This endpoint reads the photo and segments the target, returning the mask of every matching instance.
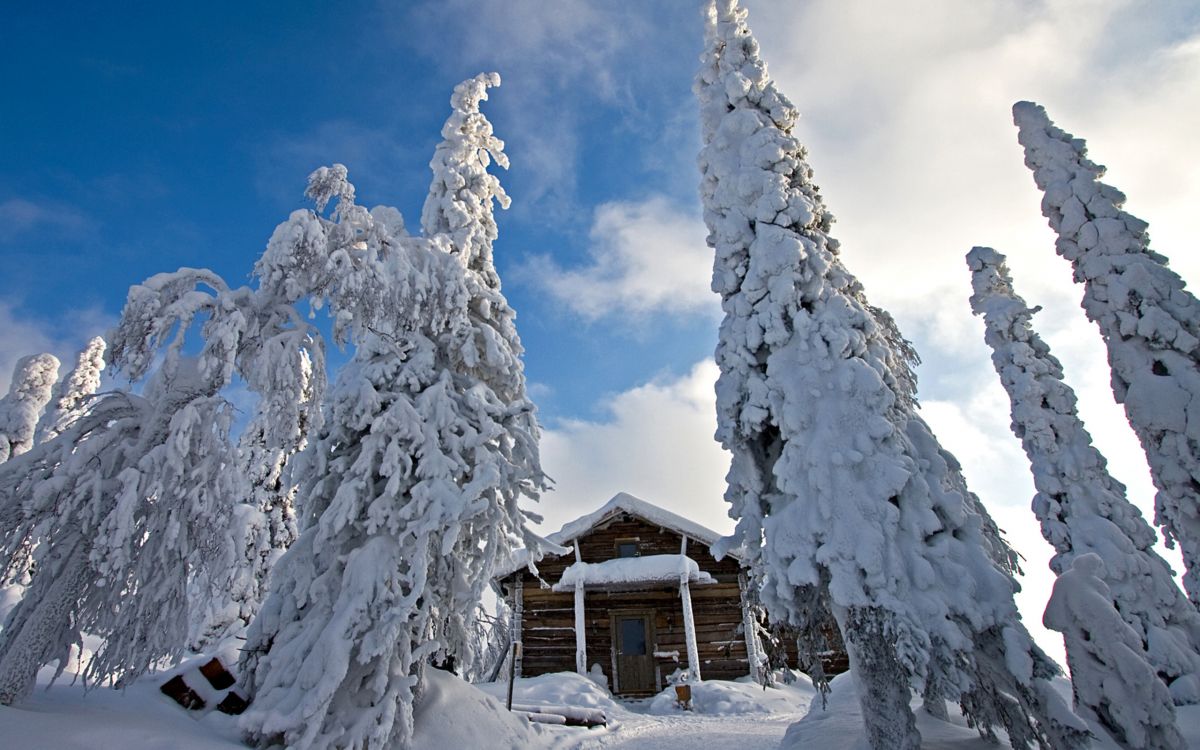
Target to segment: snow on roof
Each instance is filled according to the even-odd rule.
[[[585,534],[611,516],[621,512],[629,513],[708,545],[715,543],[721,537],[718,533],[701,525],[627,493],[621,492],[616,495],[598,510],[565,524],[561,530],[549,535],[546,539],[557,544],[567,546],[575,539]]]
[[[678,583],[685,578],[690,583],[706,584],[717,582],[709,574],[700,570],[697,562],[683,554],[664,554],[638,557],[616,558],[597,563],[575,562],[564,571],[559,582],[552,587],[555,592],[572,591],[580,581],[586,587],[593,586],[597,587],[645,583]]]
[[[651,523],[661,526],[710,547],[721,538],[720,534],[695,522],[627,493],[620,492],[600,508],[593,512],[567,523],[558,531],[548,535],[542,540],[548,544],[544,549],[546,554],[566,554],[574,540],[584,535],[614,515],[624,512],[640,517]],[[495,578],[500,579],[530,565],[530,557],[527,550],[516,550],[507,565],[498,566]],[[726,551],[727,556],[741,560],[741,548]],[[536,570],[536,564],[531,569]]]

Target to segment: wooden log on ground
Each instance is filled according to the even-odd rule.
[[[566,725],[571,726],[602,726],[607,725],[607,717],[602,709],[575,706],[524,704],[513,704],[513,712],[519,711],[531,714],[549,714],[563,717]]]

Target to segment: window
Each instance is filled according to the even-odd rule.
[[[639,556],[638,545],[637,541],[617,541],[617,558],[630,558]]]
[[[623,618],[619,620],[619,654],[625,656],[647,656],[646,620],[642,617],[636,618]]]

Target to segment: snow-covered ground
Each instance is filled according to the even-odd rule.
[[[547,732],[553,750],[588,750],[603,748],[625,748],[631,750],[656,750],[668,748],[737,748],[741,750],[775,750],[789,725],[805,714],[815,693],[806,680],[766,690],[748,680],[739,682],[709,681],[693,686],[692,711],[684,711],[676,706],[673,690],[667,690],[652,698],[619,702],[590,680],[569,672],[518,680],[514,690],[514,704],[537,705],[572,705],[602,709],[609,718],[608,727],[587,729],[551,727]],[[502,701],[508,684],[501,682],[479,686]]]
[[[855,684],[848,674],[835,678],[826,710],[806,680],[765,690],[752,682],[709,681],[693,686],[693,711],[683,711],[675,705],[673,691],[637,701],[617,701],[592,681],[569,672],[518,680],[514,690],[514,704],[582,707],[602,710],[609,718],[609,726],[592,729],[533,725],[503,709],[508,684],[502,682],[473,687],[444,672],[430,670],[430,685],[417,708],[417,750],[456,750],[460,748],[528,748],[532,750],[722,750],[863,750],[865,746]],[[142,679],[123,692],[100,688],[87,693],[68,679],[48,688],[42,686],[28,702],[13,708],[0,707],[0,746],[5,750],[207,750],[242,748],[235,716],[184,711],[157,690],[164,678],[161,674]],[[927,750],[1004,750],[1008,744],[993,745],[983,740],[953,712],[950,724],[918,712],[918,722]],[[1178,722],[1191,750],[1200,750],[1200,706],[1181,709]],[[1094,743],[1095,750],[1117,750],[1107,739]]]
[[[215,712],[199,715],[184,710],[157,690],[157,680],[141,680],[123,691],[99,688],[85,694],[80,684],[70,684],[69,679],[46,689],[41,687],[19,707],[0,707],[0,745],[7,750],[160,750],[225,750],[243,748],[234,718]]]
[[[676,707],[672,690],[665,691],[652,699],[616,702],[606,691],[585,678],[567,672],[519,680],[514,688],[514,704],[573,705],[604,709],[610,720],[609,727],[589,729],[550,727],[545,732],[547,747],[557,750],[716,750],[726,748],[745,750],[865,750],[866,745],[856,685],[849,673],[835,678],[826,708],[803,676],[793,684],[764,689],[748,680],[735,682],[709,681],[693,686],[693,711],[683,711]],[[913,699],[925,750],[1007,750],[1008,742],[994,744],[980,737],[951,706],[949,722],[938,720],[919,710],[920,701]],[[1178,724],[1191,750],[1200,750],[1200,705],[1179,709]],[[502,682],[479,686],[502,702],[507,686]],[[1098,739],[1093,744],[1094,750],[1117,750],[1117,746],[1095,728]],[[1069,701],[1069,683],[1060,679],[1055,683]]]

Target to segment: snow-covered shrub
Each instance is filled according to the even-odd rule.
[[[1200,614],[1177,586],[1167,563],[1153,549],[1156,533],[1126,497],[1124,486],[1108,473],[1107,466],[1077,414],[1075,392],[1064,382],[1062,366],[1030,325],[1034,311],[1014,291],[1004,256],[989,248],[976,247],[966,257],[972,273],[972,309],[985,320],[985,339],[993,350],[992,361],[1011,402],[1012,431],[1020,439],[1031,464],[1037,494],[1032,504],[1045,538],[1056,549],[1050,565],[1057,575],[1067,571],[1077,556],[1095,552],[1105,561],[1103,580],[1113,597],[1113,605],[1139,638],[1144,655],[1171,690],[1177,703],[1200,700]]]
[[[733,455],[726,496],[738,525],[726,548],[742,546],[762,585],[762,599],[772,617],[802,626],[819,620],[812,589],[826,589],[858,680],[868,735],[874,748],[916,748],[921,744],[909,705],[912,689],[958,701],[982,734],[1003,727],[1016,747],[1073,748],[1086,743],[1087,729],[1048,686],[1058,667],[1034,645],[1015,608],[1011,559],[962,481],[956,465],[913,411],[915,380],[898,362],[911,361],[843,264],[829,232],[833,220],[813,182],[805,151],[792,132],[798,114],[770,80],[742,11],[733,0],[719,0],[709,7],[707,49],[697,83],[704,140],[700,160],[705,218],[715,255],[713,283],[725,313],[716,354],[721,373],[717,385],[718,439]]]
[[[1147,223],[1121,210],[1126,197],[1118,190],[1099,181],[1106,170],[1088,159],[1085,143],[1052,124],[1043,108],[1030,102],[1019,102],[1012,108],[1026,162],[1039,189],[1043,190],[1042,211],[1058,236],[1056,251],[1073,264],[1075,281],[1084,285],[1082,306],[1089,319],[1097,324],[1108,350],[1114,396],[1125,408],[1126,414],[1145,451],[1156,488],[1155,518],[1169,544],[1178,542],[1185,565],[1184,584],[1193,602],[1200,602],[1200,415],[1190,406],[1200,400],[1200,303],[1185,287],[1184,281],[1168,267],[1166,257],[1150,249]]]
[[[1074,556],[1070,568],[1061,572],[1057,578],[1043,618],[1045,626],[1063,634],[1077,710],[1104,728],[1123,747],[1132,750],[1181,750],[1184,745],[1175,723],[1176,717],[1168,691],[1147,659],[1138,633],[1126,623],[1112,605],[1113,595],[1103,581],[1108,577],[1102,558],[1092,551]]]

